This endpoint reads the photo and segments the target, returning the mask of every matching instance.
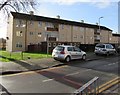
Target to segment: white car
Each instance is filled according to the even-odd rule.
[[[64,61],[68,62],[74,59],[81,59],[85,60],[86,58],[86,52],[85,52],[81,50],[77,47],[68,45],[59,45],[57,46],[53,49],[52,56],[54,59],[62,60],[66,60]]]
[[[116,54],[116,49],[110,44],[97,44],[95,47],[95,51],[94,51],[96,55],[101,54],[108,55],[112,54]]]

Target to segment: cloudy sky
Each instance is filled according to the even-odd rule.
[[[120,0],[38,0],[37,3],[36,10],[34,14],[37,15],[43,16],[56,18],[57,15],[60,15],[61,19],[76,21],[80,22],[78,21],[84,20],[85,23],[96,24],[96,21],[97,23],[100,16],[105,17],[100,20],[102,26],[105,26],[113,30],[114,33],[118,32],[118,1]],[[4,14],[3,15],[0,11],[0,39],[1,37],[5,38],[6,37],[7,25],[5,20],[7,19],[3,18]]]

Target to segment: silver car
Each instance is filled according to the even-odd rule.
[[[114,47],[110,44],[97,44],[95,47],[95,51],[94,51],[96,55],[101,54],[108,55],[112,54],[116,54],[116,51]]]
[[[86,53],[78,48],[78,47],[67,45],[60,45],[58,46],[57,46],[53,49],[52,56],[54,59],[62,60],[66,60],[64,61],[68,62],[74,59],[81,59],[85,60],[86,58]]]

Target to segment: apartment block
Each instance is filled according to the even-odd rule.
[[[2,49],[6,49],[6,40],[4,38],[0,38],[0,51]]]
[[[109,41],[110,39],[110,43],[114,44],[118,43],[116,44],[120,45],[120,34],[118,34],[112,33],[110,36]]]
[[[8,23],[7,42],[7,48],[6,46],[7,51],[26,51],[28,50],[28,46],[31,45],[35,44],[37,45],[41,45],[42,42],[47,42],[45,41],[54,42],[62,42],[68,43],[66,42],[76,43],[85,44],[89,44],[93,45],[97,43],[108,43],[110,42],[110,34],[112,34],[112,30],[104,26],[100,26],[100,30],[102,31],[98,31],[99,29],[99,25],[89,24],[82,22],[71,21],[62,19],[60,17],[58,18],[54,18],[39,16],[33,14],[27,14],[15,12],[11,12],[11,16],[9,18]],[[113,39],[113,38],[111,39],[112,41]]]

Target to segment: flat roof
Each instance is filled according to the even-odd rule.
[[[67,20],[55,18],[45,17],[44,16],[32,15],[23,13],[15,12],[11,12],[11,13],[14,18],[27,20],[40,21],[50,22],[54,23],[63,24],[77,26],[90,28],[94,28],[99,29],[99,25],[97,25],[85,23],[74,21]],[[104,26],[100,26],[101,29],[104,30],[112,31],[112,30]]]

